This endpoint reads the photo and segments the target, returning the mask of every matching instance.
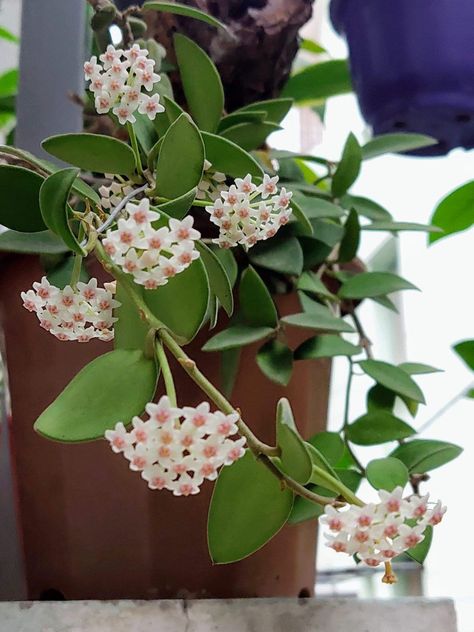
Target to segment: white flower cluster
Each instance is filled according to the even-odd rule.
[[[220,196],[212,206],[206,206],[206,211],[210,214],[212,222],[219,227],[219,238],[213,241],[222,247],[228,248],[241,244],[248,248],[256,244],[260,240],[265,240],[274,236],[282,225],[288,223],[291,213],[290,203],[292,194],[283,187],[279,192],[277,188],[278,176],[272,177],[265,174],[262,184],[256,186],[253,182],[250,174],[243,179],[239,178],[228,189],[221,191]]]
[[[78,282],[76,289],[68,285],[62,290],[50,284],[45,276],[41,281],[33,283],[33,289],[21,293],[24,307],[31,312],[35,312],[42,327],[61,341],[68,341],[89,342],[92,338],[97,338],[103,341],[110,341],[114,338],[113,324],[117,319],[113,317],[113,309],[120,306],[119,302],[113,299],[114,283],[106,284],[104,288],[97,288],[97,279],[93,278],[87,283]]]
[[[357,556],[368,566],[375,567],[384,562],[389,562],[396,556],[420,543],[424,538],[424,532],[428,525],[438,525],[447,509],[439,501],[429,509],[429,494],[422,497],[414,495],[406,499],[402,498],[403,490],[399,486],[392,492],[379,490],[380,503],[366,505],[362,507],[351,505],[346,511],[340,511],[329,505],[325,509],[325,513],[320,519],[321,523],[327,526],[332,533],[325,535],[328,540],[327,545],[335,551]]]
[[[162,396],[158,403],[150,403],[145,407],[149,418],[145,421],[135,416],[132,421],[133,427],[128,433],[122,422],[118,423],[113,430],[106,431],[105,438],[109,441],[113,451],[117,453],[123,453],[130,463],[130,470],[139,471],[151,489],[167,489],[177,496],[197,494],[203,481],[216,479],[220,466],[230,465],[244,455],[245,438],[235,440],[228,438],[237,432],[237,421],[239,417],[237,413],[226,415],[218,410],[211,414],[209,404],[204,402],[195,407],[172,408],[168,397]]]
[[[150,210],[149,198],[144,198],[138,204],[128,203],[126,207],[126,217],[118,220],[116,229],[108,230],[103,243],[104,248],[113,261],[127,273],[132,274],[136,283],[143,286],[147,289],[154,289],[167,283],[168,279],[185,270],[193,261],[199,257],[199,253],[196,249],[194,241],[200,238],[200,233],[193,228],[193,217],[187,216],[182,221],[172,218],[168,221],[170,225],[155,229],[152,224],[160,218],[159,213]]]
[[[228,190],[225,183],[226,179],[226,175],[224,173],[212,170],[212,164],[208,160],[204,160],[204,171],[203,176],[199,184],[198,183],[196,198],[199,199],[209,199],[214,201],[220,197],[222,191]]]
[[[102,209],[111,211],[120,203],[123,198],[133,191],[130,181],[121,182],[117,181],[113,175],[106,175],[106,178],[111,179],[111,183],[108,185],[104,185],[99,188],[99,194],[101,197],[101,205]]]
[[[95,110],[100,114],[109,113],[111,109],[122,125],[128,122],[133,123],[137,120],[133,114],[136,110],[154,120],[156,114],[164,111],[164,107],[160,103],[160,98],[158,94],[148,95],[142,92],[142,88],[148,91],[152,90],[155,83],[160,82],[160,76],[154,72],[155,61],[148,58],[148,50],[140,48],[139,44],[135,44],[129,49],[124,51],[109,44],[106,51],[98,58],[102,64],[97,62],[97,57],[94,56],[84,64],[84,72],[86,81],[90,82],[89,88],[95,95]]]

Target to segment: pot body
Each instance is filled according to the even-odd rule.
[[[469,148],[474,147],[474,56],[472,40],[472,30],[474,22],[474,3],[470,0],[397,0],[393,2],[383,2],[379,0],[331,0],[331,17],[334,27],[346,37],[349,47],[352,78],[362,113],[376,134],[396,132],[416,132],[432,135],[440,144],[414,152],[425,155],[441,155],[458,146]]]
[[[138,474],[129,470],[125,458],[113,453],[105,441],[71,445],[49,442],[33,432],[33,421],[70,380],[79,369],[96,356],[110,349],[110,345],[96,341],[84,345],[60,342],[39,327],[35,317],[22,308],[19,294],[43,274],[35,257],[15,256],[2,261],[0,280],[1,322],[4,330],[12,409],[12,448],[18,488],[18,503],[28,587],[28,599],[62,595],[68,599],[165,598],[182,597],[256,597],[309,595],[313,593],[315,566],[316,521],[286,527],[266,546],[250,558],[231,565],[213,566],[209,559],[206,540],[206,519],[212,484],[207,482],[197,496],[177,499],[168,492],[150,491]],[[277,400],[284,395],[291,400],[300,430],[305,437],[325,428],[330,365],[324,361],[297,363],[293,379],[286,389],[270,383],[260,372],[254,361],[256,346],[242,349],[242,362],[232,399],[242,410],[244,417],[259,437],[269,442],[274,441],[274,419]],[[205,373],[217,384],[219,379],[219,356],[199,351],[207,335],[203,334],[186,348]],[[177,364],[173,367],[180,404],[197,405],[204,397]],[[279,306],[282,313],[295,311],[296,296],[287,296]],[[298,336],[290,344],[300,344]]]

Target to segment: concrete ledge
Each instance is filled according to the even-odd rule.
[[[345,630],[352,632],[457,632],[454,604],[449,600],[431,600],[415,598],[393,600],[315,599],[296,600],[288,599],[199,600],[125,601],[29,602],[10,602],[0,603],[0,632],[294,632],[341,632]]]

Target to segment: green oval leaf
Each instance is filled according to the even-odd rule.
[[[204,143],[206,156],[208,161],[212,164],[213,169],[224,173],[235,178],[239,177],[243,178],[248,174],[257,177],[263,177],[263,170],[254,158],[237,144],[226,138],[205,132],[202,135]]]
[[[250,260],[253,264],[281,273],[299,276],[303,268],[303,252],[300,243],[296,237],[275,237],[258,244],[251,249],[248,254]]]
[[[204,162],[204,147],[202,138],[198,129],[188,115],[182,113],[169,128],[161,144],[157,165],[156,176],[156,189],[160,197],[168,198],[172,200],[185,194],[198,185],[202,177]]]
[[[196,245],[207,272],[211,291],[215,295],[226,312],[228,316],[232,315],[234,307],[232,288],[231,283],[224,267],[221,262],[211,249],[202,242],[198,241]]]
[[[209,284],[205,268],[201,259],[197,259],[185,270],[169,280],[167,284],[154,290],[143,290],[143,296],[147,304],[155,316],[166,325],[175,334],[185,342],[191,341],[200,329],[205,319],[209,297]]]
[[[361,353],[361,347],[353,345],[339,336],[335,335],[324,335],[322,336],[316,336],[303,342],[294,352],[295,360],[315,359],[342,356],[352,356]]]
[[[227,26],[212,16],[194,7],[172,1],[158,0],[146,2],[143,6],[143,10],[152,10],[170,13],[183,16],[188,17],[202,21],[212,26],[228,31]]]
[[[127,175],[135,173],[135,156],[130,146],[123,142],[110,136],[86,133],[68,133],[49,137],[42,142],[42,147],[50,154],[57,158],[82,169],[95,172]]]
[[[240,310],[246,323],[253,327],[266,327],[275,328],[278,323],[278,315],[272,298],[264,282],[251,265],[242,274],[239,288]]]
[[[397,153],[404,152],[438,144],[438,140],[427,135],[412,133],[391,133],[377,136],[368,141],[362,148],[362,159],[367,160],[388,153]]]
[[[252,111],[263,111],[266,115],[266,121],[278,124],[285,118],[293,104],[293,98],[278,98],[276,99],[272,99],[261,101],[253,102],[234,111],[231,116]]]
[[[312,223],[310,222],[303,209],[298,204],[295,199],[291,199],[291,207],[293,214],[293,218],[297,221],[291,223],[296,229],[298,235],[308,236],[312,236],[314,232]]]
[[[432,224],[442,229],[443,233],[432,233],[429,237],[429,243],[432,243],[442,238],[455,233],[461,232],[471,227],[474,223],[474,181],[470,181],[453,191],[442,200],[437,207],[431,220]]]
[[[344,226],[344,235],[340,243],[338,260],[342,262],[349,262],[353,260],[357,253],[360,241],[360,233],[361,227],[359,221],[358,213],[352,208]]]
[[[276,432],[277,444],[281,451],[280,458],[280,465],[282,470],[293,479],[304,485],[309,481],[312,473],[312,462],[310,454],[305,443],[299,434],[294,420],[290,404],[286,398],[281,398],[277,404],[276,419]]]
[[[426,364],[409,362],[404,362],[399,365],[399,368],[403,369],[406,372],[411,375],[422,374],[427,374],[439,372],[442,372],[442,370]]]
[[[225,116],[220,120],[218,127],[218,133],[222,132],[226,129],[240,123],[247,122],[261,122],[266,119],[266,113],[263,111],[258,111],[250,110],[246,112],[235,112]]]
[[[361,227],[362,230],[371,231],[384,231],[396,233],[403,231],[423,232],[432,233],[442,233],[443,231],[436,226],[407,222],[399,222],[377,221]]]
[[[398,459],[406,465],[410,473],[424,473],[439,467],[458,457],[464,449],[454,444],[442,441],[432,440],[414,439],[398,447],[389,455]]]
[[[354,183],[358,176],[360,171],[362,158],[360,145],[354,135],[350,133],[345,144],[340,162],[332,179],[332,193],[334,197],[342,197],[350,187]]]
[[[311,308],[311,312],[308,311],[283,317],[280,321],[292,326],[303,328],[313,329],[323,331],[354,332],[353,328],[341,318],[333,316],[329,309],[323,306],[313,302],[315,306]]]
[[[195,186],[193,189],[174,199],[158,205],[156,209],[163,211],[168,216],[179,219],[183,219],[186,215],[192,206],[196,196],[197,189]]]
[[[414,380],[403,369],[385,362],[376,360],[363,360],[358,363],[361,369],[378,383],[392,391],[420,403],[426,403],[422,392]]]
[[[282,93],[283,96],[291,97],[298,103],[313,104],[334,95],[344,94],[352,91],[352,84],[347,60],[331,60],[305,67],[304,69],[290,77]]]
[[[120,281],[117,281],[117,289],[115,299],[121,303],[119,307],[115,309],[114,314],[118,319],[114,326],[114,348],[132,350],[137,349],[144,350],[146,336],[150,328],[145,321],[141,319],[136,306],[125,289]],[[143,291],[138,285],[136,291],[143,295]]]
[[[323,455],[329,464],[335,466],[340,460],[344,454],[345,448],[344,442],[339,434],[335,432],[323,431],[325,432],[320,432],[312,436],[308,441],[315,448]]]
[[[230,349],[247,345],[267,337],[275,331],[268,327],[251,327],[244,325],[234,325],[220,332],[214,336],[202,347],[203,351],[214,351]]]
[[[321,198],[313,197],[305,195],[298,191],[295,191],[292,199],[295,199],[305,214],[308,219],[320,219],[324,218],[337,219],[344,215],[344,209],[339,206]]]
[[[340,298],[347,298],[358,299],[376,297],[398,291],[411,289],[418,290],[418,288],[408,281],[395,274],[387,272],[364,272],[351,277],[344,282],[339,292]]]
[[[310,271],[307,271],[302,274],[297,283],[297,289],[326,298],[332,300],[336,299],[335,295],[330,292],[325,285],[318,275]]]
[[[214,489],[211,501],[208,520],[208,542],[211,559],[215,563],[229,563],[238,561],[252,554],[266,544],[286,523],[293,504],[293,493],[287,488],[283,489],[275,476],[247,450],[245,456],[230,466],[222,468]]]
[[[276,383],[284,386],[288,385],[291,378],[293,367],[293,355],[291,350],[288,346],[277,340],[271,340],[261,347],[257,354],[256,359],[257,364],[267,378]]]
[[[222,136],[232,141],[247,151],[257,149],[262,146],[270,134],[281,129],[278,124],[266,121],[258,123],[241,123],[228,128],[221,133]]]
[[[69,224],[69,218],[72,214],[72,210],[68,203],[69,198],[73,184],[78,174],[78,169],[74,168],[67,168],[56,172],[45,179],[41,187],[39,197],[41,212],[45,223],[49,229],[59,236],[70,249],[80,255],[86,254],[78,242]]]
[[[353,208],[361,215],[374,221],[390,221],[392,216],[389,212],[376,202],[367,198],[345,194],[340,201],[344,206],[344,207],[349,209]]]
[[[410,426],[387,411],[380,409],[368,413],[360,417],[346,428],[346,435],[349,441],[358,445],[375,445],[406,438],[414,434],[415,430]]]
[[[0,165],[0,189],[2,193],[0,201],[0,224],[15,231],[26,232],[34,232],[43,231],[47,228],[42,217],[39,205],[39,191],[44,179],[37,174],[22,167],[7,165]]]
[[[474,370],[474,340],[467,340],[459,342],[453,348],[455,352],[466,364],[471,370]]]
[[[141,351],[115,350],[96,358],[82,369],[55,400],[36,421],[34,427],[36,431],[50,439],[65,442],[74,442],[87,441],[102,438],[106,430],[114,427],[117,422],[121,421],[128,424],[134,416],[142,413],[147,402],[152,400],[156,388],[157,370],[154,360],[145,358]]]
[[[391,491],[400,485],[403,489],[409,480],[409,473],[405,464],[397,458],[389,457],[372,460],[366,467],[366,475],[369,482],[375,489],[382,489],[387,491]]]
[[[199,128],[205,131],[212,132],[216,130],[224,109],[224,92],[221,80],[215,65],[207,54],[195,42],[178,32],[174,37],[175,50],[185,96],[191,113]]]
[[[66,252],[68,249],[64,242],[50,231],[42,231],[33,233],[19,232],[10,230],[0,233],[0,251],[23,253],[48,254],[58,254]]]

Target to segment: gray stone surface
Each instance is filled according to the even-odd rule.
[[[297,632],[456,632],[456,619],[453,605],[450,600],[431,600],[415,598],[389,600],[321,599],[296,600],[286,599],[201,600],[191,601],[166,600],[158,601],[127,601],[105,602],[84,601],[72,602],[18,602],[0,603],[0,632]]]

